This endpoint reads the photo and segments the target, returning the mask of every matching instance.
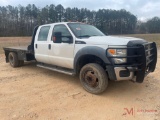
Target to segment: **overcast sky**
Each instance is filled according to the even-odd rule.
[[[47,5],[53,4],[56,5],[60,4],[64,6],[66,9],[66,7],[70,7],[87,8],[91,10],[96,10],[104,8],[105,9],[114,9],[118,10],[121,9],[125,9],[128,11],[129,11],[138,17],[138,19],[143,20],[151,18],[155,16],[156,16],[160,17],[160,0],[0,0],[0,6],[4,6],[8,5],[17,6],[20,4],[24,6],[28,5],[29,4],[34,4],[38,7],[42,7],[41,8]]]

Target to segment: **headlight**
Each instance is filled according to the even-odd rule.
[[[117,58],[115,58],[113,58],[115,63],[118,64],[126,63],[127,61],[127,59],[125,58],[118,58],[119,57],[126,57],[127,55],[127,50],[125,49],[108,49],[108,53],[112,56]]]

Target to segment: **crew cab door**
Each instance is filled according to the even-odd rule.
[[[46,26],[42,26],[37,30],[37,34],[36,34],[34,46],[35,48],[35,57],[38,62],[47,63],[49,62],[48,57],[48,46],[49,42],[48,44],[49,39],[49,35],[50,31],[49,33],[51,27],[48,25]]]
[[[73,64],[74,48],[74,42],[73,37],[70,32],[68,28],[63,24],[58,24],[60,25],[55,25],[53,28],[52,36],[51,40],[49,44],[50,44],[50,49],[48,53],[49,61],[49,63],[57,66],[68,68],[72,69],[73,68]],[[60,35],[59,37],[55,35],[58,33]]]

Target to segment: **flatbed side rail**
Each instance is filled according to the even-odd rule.
[[[22,60],[27,61],[35,60],[34,54],[26,49],[21,49],[18,47],[10,47],[12,48],[8,47],[4,47],[6,48],[3,48],[5,53],[5,59],[7,64],[9,62],[9,58],[8,57],[10,52],[13,52],[17,54],[18,58],[18,60]]]

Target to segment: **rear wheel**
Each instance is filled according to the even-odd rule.
[[[80,81],[84,89],[89,92],[94,94],[98,94],[104,92],[108,85],[108,78],[106,73],[104,69],[98,64],[94,63],[89,63],[91,64],[88,64],[83,67],[82,68],[80,72]]]
[[[19,66],[19,62],[17,54],[13,52],[10,52],[8,58],[11,66],[14,67],[18,67]]]

